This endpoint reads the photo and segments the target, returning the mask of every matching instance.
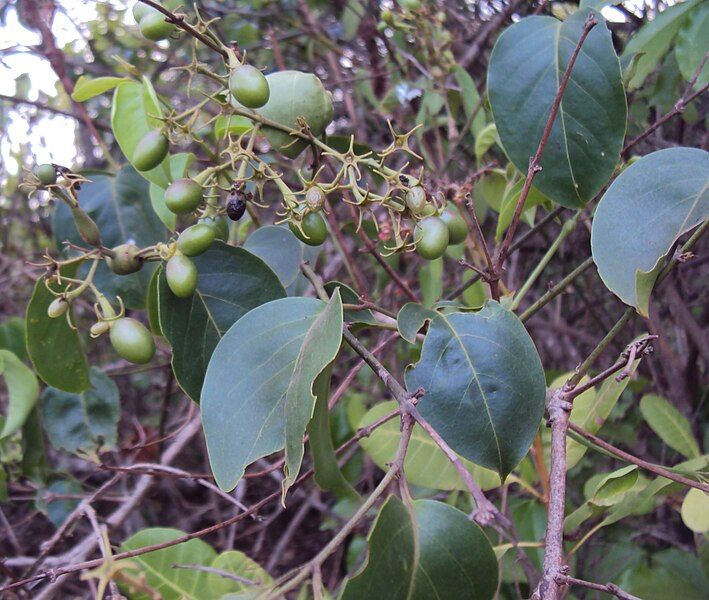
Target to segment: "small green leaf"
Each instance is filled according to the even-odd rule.
[[[15,316],[8,318],[0,324],[0,349],[5,349],[10,351],[23,361],[29,360],[26,347],[25,338],[25,331],[26,327],[24,318]]]
[[[404,466],[407,479],[411,484],[437,490],[456,490],[467,491],[467,487],[457,471],[448,458],[429,436],[417,424],[413,430]],[[373,430],[370,435],[360,441],[360,445],[380,468],[385,470],[394,458],[401,434],[399,419],[395,418]],[[500,478],[497,473],[479,466],[461,457],[462,463],[471,474],[478,485],[484,490],[496,488],[500,486]],[[362,428],[370,425],[398,407],[396,401],[388,401],[376,405],[367,412],[359,422],[358,427]]]
[[[498,471],[503,479],[512,471],[529,449],[544,410],[546,390],[542,365],[533,343],[517,316],[490,300],[478,313],[462,312],[436,316],[432,321],[423,344],[420,361],[406,373],[407,388],[412,392],[421,386],[426,392],[419,404],[420,412],[458,454],[477,464]]]
[[[605,476],[597,485],[591,501],[591,503],[597,506],[611,506],[621,501],[626,493],[634,486],[638,478],[638,468],[634,465],[628,465]]]
[[[495,238],[499,243],[511,222],[525,181],[520,179],[505,195],[499,208],[499,216],[496,229]],[[536,188],[532,186],[525,200],[522,216],[526,213],[535,207],[541,205],[550,205],[551,201]]]
[[[616,168],[625,136],[627,109],[619,62],[614,50],[610,32],[601,16],[597,14],[598,24],[590,31],[576,60],[540,163],[542,170],[535,178],[535,187],[557,203],[570,208],[583,207],[606,183]],[[507,28],[499,37],[491,53],[488,71],[488,85],[490,104],[502,145],[509,158],[521,172],[526,172],[539,143],[561,79],[580,37],[589,12],[582,9],[563,21],[547,16],[527,17]]]
[[[499,137],[495,123],[490,123],[480,130],[478,134],[475,138],[475,145],[474,149],[476,158],[480,162],[489,149],[496,143],[499,143]]]
[[[209,589],[215,597],[223,600],[226,594],[232,594],[234,598],[245,600],[256,597],[259,593],[264,592],[266,587],[272,583],[272,579],[262,567],[241,551],[232,550],[220,553],[211,564],[213,568],[230,573],[251,582],[251,584],[236,581],[210,572],[208,578]]]
[[[0,375],[4,378],[8,396],[8,407],[0,432],[0,440],[10,435],[21,428],[35,405],[39,396],[39,386],[35,374],[14,354],[8,350],[0,349]]]
[[[322,311],[315,319],[303,338],[299,352],[294,364],[290,380],[285,397],[285,476],[282,486],[284,500],[288,490],[298,476],[304,452],[303,439],[306,428],[312,417],[316,399],[313,393],[313,385],[317,377],[336,358],[342,339],[343,317],[342,302],[338,288]]]
[[[709,152],[693,148],[669,148],[647,155],[623,170],[601,199],[594,215],[591,240],[593,258],[604,284],[625,303],[635,307],[640,314],[647,316],[650,292],[664,259],[677,239],[709,217]]]
[[[699,489],[691,488],[686,495],[682,503],[681,510],[681,516],[684,523],[689,529],[696,533],[704,533],[709,531],[709,495]]]
[[[453,75],[461,89],[461,96],[466,117],[470,118],[471,114],[476,110],[470,129],[477,142],[478,135],[486,127],[486,118],[484,109],[481,105],[482,101],[472,78],[465,69],[457,64],[453,71]]]
[[[679,69],[686,81],[691,81],[705,55],[709,50],[709,37],[707,33],[709,29],[709,5],[705,2],[697,7],[697,9],[688,13],[677,35],[675,53]],[[697,89],[709,82],[709,64],[705,63],[695,85]]]
[[[689,421],[673,406],[666,399],[653,395],[645,395],[640,402],[640,410],[643,417],[654,432],[669,446],[687,458],[699,457],[700,453],[698,445],[692,433]]]
[[[199,401],[203,379],[213,351],[219,341],[229,328],[251,309],[271,300],[285,296],[285,291],[275,275],[262,260],[243,249],[230,246],[217,240],[208,251],[192,259],[198,271],[198,280],[196,292],[187,298],[178,298],[169,290],[163,269],[158,284],[159,319],[162,331],[173,348],[172,365],[178,382],[184,391],[195,401]]]
[[[247,466],[259,458],[285,448],[285,400],[305,337],[325,308],[325,302],[311,298],[298,297],[275,300],[254,308],[234,323],[217,345],[208,366],[201,395],[202,417],[210,462],[217,484],[224,490],[233,490]]]
[[[389,600],[427,600],[433,598],[471,598],[486,600],[494,597],[498,580],[497,561],[491,545],[482,530],[463,513],[452,506],[432,500],[418,500],[413,503],[413,515],[396,496],[390,496],[380,510],[368,537],[369,555],[361,570],[346,582],[340,600],[359,600],[363,598],[385,598]]]
[[[76,83],[71,98],[77,102],[83,102],[113,89],[120,84],[124,82],[131,81],[127,78],[121,77],[104,77],[92,78],[81,75]]]
[[[416,343],[416,337],[418,332],[423,326],[428,321],[435,317],[437,313],[433,310],[416,303],[410,302],[404,305],[399,311],[397,315],[397,329],[402,338],[412,344]]]
[[[209,584],[214,575],[199,570],[186,568],[175,568],[175,565],[196,565],[211,566],[217,555],[213,548],[200,539],[192,539],[188,541],[127,559],[126,564],[137,565],[138,569],[126,568],[134,576],[143,575],[149,587],[156,591],[163,600],[205,600],[205,590],[209,589]],[[150,528],[139,531],[123,542],[120,550],[127,551],[173,540],[186,534],[182,531],[168,528]]]
[[[91,368],[90,373],[91,388],[78,394],[66,392],[50,387],[44,390],[41,403],[44,426],[52,446],[69,452],[95,456],[101,451],[112,449],[116,444],[118,422],[120,418],[120,400],[118,388],[110,378],[97,368]]]
[[[47,314],[47,309],[56,296],[47,291],[43,276],[37,282],[27,308],[26,321],[27,351],[38,376],[47,384],[65,391],[78,393],[90,387],[87,359],[77,330],[71,328],[65,318],[50,318]],[[77,271],[74,265],[61,270],[64,276],[73,277]],[[52,287],[58,292],[64,289],[57,286]]]

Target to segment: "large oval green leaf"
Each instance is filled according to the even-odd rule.
[[[592,228],[591,242],[593,258],[600,276],[607,287],[627,304],[636,307],[641,314],[647,315],[650,294],[663,260],[679,237],[709,217],[709,153],[700,149],[688,148],[670,148],[647,155],[624,170],[604,194],[595,212]]]
[[[90,387],[88,361],[77,330],[71,327],[65,318],[50,318],[47,314],[47,309],[55,297],[46,287],[42,276],[36,283],[33,294],[28,305],[25,319],[26,329],[27,351],[37,374],[45,383],[65,391],[78,393]],[[74,277],[76,273],[76,265],[71,265],[61,270],[66,277]],[[61,287],[54,285],[55,291],[63,291]]]
[[[300,266],[303,261],[303,252],[301,243],[288,228],[279,226],[264,226],[254,231],[245,241],[244,248],[264,261],[276,274],[285,288],[294,283],[300,272]]]
[[[163,269],[160,274],[158,284],[159,321],[162,331],[172,347],[172,365],[178,382],[184,391],[195,401],[199,401],[203,379],[213,351],[220,339],[235,322],[253,308],[275,299],[285,297],[285,291],[275,275],[261,259],[243,249],[230,246],[217,240],[208,251],[192,259],[198,269],[198,282],[196,292],[188,298],[178,298],[169,290]]]
[[[599,23],[589,34],[576,61],[548,142],[545,147],[541,162],[542,170],[535,178],[535,186],[544,194],[563,206],[581,207],[600,190],[612,174],[618,162],[625,134],[627,109],[619,62],[614,50],[610,34],[601,16],[597,15]],[[499,137],[506,153],[519,170],[526,173],[530,158],[535,154],[561,79],[582,32],[588,11],[579,11],[563,22],[551,17],[534,16],[523,19],[505,30],[499,38],[491,54],[488,72],[488,89],[490,102]]]
[[[418,500],[413,503],[413,516],[398,497],[390,496],[382,507],[369,535],[369,556],[361,571],[346,583],[340,600],[359,600],[365,598],[385,598],[389,600],[429,600],[433,598],[473,598],[477,600],[494,598],[498,580],[498,567],[494,552],[487,538],[480,528],[455,507],[433,500]]]
[[[701,453],[692,431],[690,423],[677,409],[665,399],[659,396],[648,394],[643,397],[640,402],[640,411],[643,417],[650,427],[667,445],[688,458],[699,457]]]
[[[337,335],[341,336],[341,305],[326,304],[318,299],[300,297],[275,300],[252,310],[234,324],[217,345],[208,366],[201,395],[202,417],[211,466],[217,483],[224,491],[233,489],[248,465],[255,460],[284,448],[288,437],[292,456],[298,457],[298,446],[302,447],[305,417],[312,413],[315,399],[312,395],[313,373],[317,374],[333,359],[340,342]],[[296,475],[294,462],[289,474],[291,480]],[[340,330],[335,334],[334,323],[339,323]]]
[[[499,472],[503,480],[521,460],[531,444],[544,410],[546,388],[542,366],[534,344],[518,317],[491,300],[478,313],[462,312],[436,316],[432,321],[423,344],[420,361],[406,375],[407,388],[412,392],[421,386],[426,392],[419,404],[419,411],[458,454],[477,464]]]
[[[192,539],[187,542],[171,546],[131,558],[124,563],[127,570],[134,577],[142,575],[149,587],[157,593],[164,600],[203,600],[214,596],[205,594],[214,575],[201,570],[186,568],[176,568],[175,565],[194,565],[211,566],[217,556],[215,550],[207,543],[199,539]],[[185,535],[184,531],[168,528],[150,528],[139,531],[123,542],[121,550],[126,551],[170,541]],[[145,594],[130,596],[142,600],[150,597]]]
[[[167,239],[166,230],[151,206],[147,182],[130,166],[124,166],[115,177],[102,173],[93,173],[86,175],[92,181],[83,185],[78,195],[80,205],[96,223],[99,228],[103,245],[110,248],[130,241],[142,248]],[[147,263],[139,272],[124,276],[115,275],[102,261],[95,275],[94,282],[101,292],[112,298],[120,296],[129,308],[139,309],[145,306],[146,294],[155,263]],[[53,227],[56,244],[60,251],[64,249],[63,242],[67,240],[81,246],[85,246],[78,233],[70,211],[66,204],[58,202],[54,214]]]

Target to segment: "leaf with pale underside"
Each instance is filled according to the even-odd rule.
[[[591,241],[593,258],[600,276],[607,288],[627,304],[634,307],[644,316],[648,314],[650,293],[663,262],[678,238],[709,218],[709,152],[693,148],[669,148],[647,155],[625,169],[608,189],[600,201],[593,219]]]

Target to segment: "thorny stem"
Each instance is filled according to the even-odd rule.
[[[585,23],[582,33],[570,58],[562,78],[541,138],[535,154],[530,161],[526,178],[516,205],[512,220],[497,254],[494,274],[499,278],[513,238],[520,220],[521,214],[536,174],[541,170],[540,162],[542,154],[550,136],[561,102],[575,63],[582,46],[588,35],[597,22],[593,15],[589,15]],[[499,296],[499,284],[495,281],[491,281],[491,292],[494,298]]]

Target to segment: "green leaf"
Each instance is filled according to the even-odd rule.
[[[304,259],[302,247],[299,241],[288,228],[279,226],[264,226],[254,231],[246,240],[243,247],[250,252],[263,260],[278,277],[284,288],[292,284],[300,273],[300,266]]]
[[[638,60],[635,73],[628,85],[629,91],[639,88],[651,72],[655,69],[662,58],[670,48],[677,33],[685,21],[689,11],[699,4],[700,0],[688,0],[669,7],[664,10],[651,21],[643,25],[627,44],[622,55],[622,61],[629,61],[631,56],[640,53],[645,53]]]
[[[198,270],[198,282],[196,292],[187,298],[177,298],[169,289],[164,271],[160,273],[158,285],[159,318],[162,331],[173,348],[172,365],[178,382],[183,390],[195,401],[199,401],[204,376],[214,349],[221,338],[233,324],[250,310],[271,300],[285,296],[285,291],[275,275],[262,260],[243,249],[230,246],[220,241],[216,241],[208,251],[192,259]]]
[[[360,304],[361,300],[357,293],[347,285],[339,281],[332,281],[325,284],[325,289],[330,297],[332,296],[335,290],[339,289],[343,304]],[[349,323],[368,324],[378,325],[379,321],[374,316],[371,310],[367,309],[359,310],[346,310],[344,313],[344,320]]]
[[[97,368],[92,367],[90,371],[91,388],[79,394],[66,392],[50,387],[44,390],[41,403],[44,428],[53,447],[73,453],[85,454],[94,457],[101,451],[112,449],[116,444],[118,422],[120,418],[120,397],[118,389],[113,380]]]
[[[453,71],[453,75],[461,89],[461,96],[466,117],[469,118],[473,111],[476,111],[470,129],[477,142],[477,138],[480,132],[485,128],[486,122],[485,112],[481,105],[481,99],[474,82],[471,76],[460,65],[456,65]]]
[[[681,516],[684,523],[689,529],[696,533],[703,533],[709,531],[709,495],[699,489],[691,488],[683,500],[681,508]]]
[[[247,131],[253,128],[253,124],[251,120],[246,117],[238,115],[220,115],[215,119],[214,126],[214,135],[217,140],[226,139],[229,133],[235,138],[237,138]]]
[[[45,480],[47,467],[47,460],[44,437],[39,411],[37,405],[28,416],[22,429],[22,475],[36,482]]]
[[[154,183],[149,183],[149,189],[150,199],[152,207],[157,216],[168,229],[173,232],[176,230],[177,216],[167,208],[164,198],[165,189]],[[171,176],[173,180],[185,177],[189,166],[194,160],[195,156],[191,153],[180,153],[169,156],[169,160]]]
[[[120,84],[124,82],[131,81],[127,78],[121,77],[104,77],[92,78],[81,75],[76,83],[71,98],[77,102],[83,102],[113,89]]]
[[[590,503],[597,506],[611,506],[621,501],[627,492],[634,487],[638,479],[638,468],[634,465],[628,465],[609,474],[602,478],[596,487]]]
[[[397,315],[397,329],[402,338],[412,344],[416,343],[416,337],[418,332],[425,323],[435,317],[437,313],[433,310],[416,303],[407,302],[399,311]]]
[[[313,458],[314,478],[318,486],[323,490],[331,492],[340,497],[344,497],[354,500],[359,500],[359,495],[345,478],[340,469],[334,450],[330,424],[330,414],[328,408],[331,372],[331,366],[318,376],[313,384],[313,391],[317,398],[312,419],[308,425],[309,443]]]
[[[369,554],[362,570],[346,582],[340,600],[359,600],[363,598],[385,598],[389,600],[425,600],[433,598],[472,598],[484,600],[493,598],[497,587],[498,569],[494,552],[484,533],[460,511],[444,503],[431,500],[418,500],[413,502],[413,516],[398,498],[390,496],[382,507],[368,536]]]
[[[159,315],[159,308],[158,287],[160,274],[162,270],[162,266],[155,269],[149,283],[146,301],[146,310],[150,329],[155,336],[164,337],[160,324]]]
[[[499,208],[499,216],[496,229],[495,239],[499,242],[502,238],[504,234],[511,222],[525,181],[520,179],[505,195]],[[551,201],[535,187],[532,186],[525,200],[522,216],[526,213],[537,206],[549,203]]]
[[[241,551],[232,550],[220,553],[212,562],[211,567],[230,573],[253,583],[252,585],[223,577],[217,574],[211,573],[208,576],[209,591],[212,592],[214,598],[223,599],[225,594],[232,594],[241,600],[249,600],[264,592],[266,587],[272,583],[272,579],[262,567]]]
[[[111,124],[117,142],[128,161],[132,163],[134,151],[138,143],[150,130],[160,128],[162,124],[156,117],[161,115],[160,105],[152,86],[144,77],[142,83],[130,81],[122,83],[116,87],[113,97],[111,116]],[[149,171],[139,174],[144,178],[164,189],[170,184],[170,167],[167,157],[161,164]]]
[[[77,393],[87,389],[90,385],[87,359],[77,330],[71,328],[65,318],[49,318],[46,311],[55,297],[46,288],[44,279],[42,276],[37,282],[27,308],[26,319],[26,328],[27,350],[37,375],[47,384],[62,390]],[[72,278],[76,272],[76,265],[62,269],[62,275]],[[58,292],[64,288],[54,285],[53,289]]]
[[[32,370],[25,365],[16,355],[6,349],[0,349],[0,374],[4,378],[8,396],[7,413],[1,423],[0,440],[10,435],[21,428],[35,405],[39,396],[39,385],[36,377]]]
[[[414,485],[440,490],[456,490],[467,491],[467,487],[458,472],[444,453],[420,427],[415,425],[404,464],[407,480]],[[401,434],[399,420],[395,418],[376,429],[367,437],[360,440],[360,445],[380,468],[385,470],[394,458]],[[500,484],[500,479],[498,474],[462,458],[462,463],[483,490],[497,488]],[[396,401],[388,401],[374,406],[363,416],[358,425],[361,428],[370,425],[398,407]]]
[[[680,72],[687,82],[691,81],[704,56],[709,50],[709,36],[707,32],[709,28],[709,4],[705,3],[699,5],[696,10],[689,12],[683,22],[676,39],[675,54]],[[705,63],[695,85],[697,89],[709,83],[709,64]]]
[[[103,173],[87,174],[92,183],[83,184],[78,196],[80,205],[96,223],[99,228],[103,245],[111,248],[130,241],[141,248],[167,240],[167,233],[163,225],[152,209],[149,200],[148,186],[132,167],[124,166],[115,177]],[[110,298],[121,297],[128,308],[141,309],[145,307],[146,294],[155,263],[146,263],[139,272],[123,276],[115,275],[102,260],[97,270],[94,281],[99,290]],[[64,202],[56,204],[53,219],[53,227],[56,245],[59,250],[65,249],[63,242],[67,240],[80,246],[85,246],[78,233],[68,206]],[[82,268],[82,274],[88,270],[88,264]]]
[[[251,310],[228,330],[215,349],[206,372],[201,398],[203,422],[211,466],[217,483],[224,491],[233,489],[247,466],[256,460],[284,448],[285,442],[285,400],[304,341],[310,329],[325,309],[325,303],[317,299],[300,297],[275,300]]]
[[[544,194],[559,204],[570,208],[581,207],[601,189],[611,176],[618,162],[625,134],[627,109],[619,62],[614,50],[610,33],[601,16],[597,15],[599,23],[591,30],[575,63],[547,144],[540,163],[543,170],[535,177],[535,186]],[[488,86],[490,103],[502,146],[510,159],[520,171],[526,173],[531,157],[535,154],[561,79],[582,32],[588,11],[578,11],[563,22],[552,17],[538,16],[527,17],[507,28],[499,37],[491,54],[488,72]]]
[[[497,128],[495,123],[490,123],[480,130],[478,134],[475,138],[475,145],[474,149],[476,158],[480,162],[489,149],[496,143],[499,143],[499,138]]]
[[[698,445],[692,433],[689,421],[673,406],[665,399],[655,395],[645,395],[640,402],[640,411],[643,417],[653,431],[669,446],[687,458],[699,457],[700,453]]]
[[[83,493],[82,487],[73,479],[55,479],[44,489],[40,487],[37,492],[37,496],[36,505],[37,509],[44,513],[51,522],[57,528],[61,526],[72,511],[80,504],[78,499],[64,496],[79,495]],[[45,495],[50,498],[46,501],[44,499]]]
[[[283,501],[289,488],[295,481],[299,473],[304,451],[303,440],[306,428],[312,417],[316,399],[313,390],[314,381],[336,357],[342,340],[343,316],[342,302],[338,287],[325,307],[317,316],[306,332],[292,370],[290,381],[285,396],[285,477],[282,483]]]
[[[25,338],[25,331],[26,327],[24,318],[15,316],[8,318],[0,324],[0,349],[5,349],[10,351],[23,361],[29,360],[26,347]]]
[[[199,539],[192,539],[186,542],[130,558],[123,563],[137,565],[138,569],[126,567],[127,571],[134,576],[140,574],[144,575],[148,586],[157,592],[163,600],[205,600],[205,592],[213,575],[199,570],[184,568],[174,568],[174,565],[196,565],[211,566],[216,558],[216,551],[205,542]],[[123,542],[120,550],[127,551],[173,540],[186,534],[182,531],[168,528],[150,528],[139,531]],[[134,600],[147,600],[148,596],[144,594],[130,596]]]
[[[494,301],[490,301],[479,311],[436,316],[432,321],[423,344],[420,361],[406,373],[407,388],[412,392],[421,386],[426,392],[419,404],[420,412],[458,454],[479,465],[498,471],[503,480],[519,462],[529,449],[544,410],[546,389],[542,365],[533,342],[517,317]]]
[[[593,220],[591,241],[593,258],[604,284],[625,303],[635,307],[645,317],[648,313],[649,295],[663,260],[679,237],[709,217],[709,152],[694,148],[670,148],[647,155],[623,170],[606,192],[599,203]]]

